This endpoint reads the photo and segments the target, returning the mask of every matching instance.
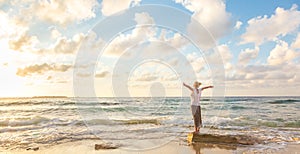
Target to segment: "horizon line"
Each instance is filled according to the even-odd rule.
[[[149,96],[137,96],[131,97],[125,96],[127,97],[122,97],[104,96],[89,97],[85,97],[67,96],[55,96],[48,95],[50,96],[17,96],[1,97],[0,95],[0,99],[11,98],[153,98]],[[285,95],[226,95],[228,96],[224,95],[226,96],[202,96],[202,98],[212,97],[210,98],[219,97],[300,97],[300,95],[289,95],[291,96]],[[153,97],[156,98],[164,98],[162,97],[169,98],[174,98],[187,97],[191,97],[187,95],[188,96],[163,96]]]

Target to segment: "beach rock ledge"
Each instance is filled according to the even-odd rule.
[[[205,143],[224,144],[234,144],[249,145],[253,145],[261,142],[259,139],[252,137],[244,135],[223,135],[209,134],[205,134],[189,133],[187,139],[189,143]]]
[[[118,147],[118,146],[111,144],[95,144],[95,150],[99,150],[112,149],[117,149]]]

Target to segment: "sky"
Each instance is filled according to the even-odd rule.
[[[0,97],[62,96],[132,97],[141,96],[188,96],[190,92],[182,87],[182,82],[192,85],[195,80],[202,82],[202,86],[213,85],[213,89],[205,90],[203,96],[300,96],[300,0],[253,0],[249,1],[233,0],[75,0],[0,0]]]

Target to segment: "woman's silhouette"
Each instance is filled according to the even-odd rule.
[[[198,133],[200,132],[200,127],[202,127],[201,109],[200,103],[201,93],[204,89],[213,88],[213,86],[209,86],[205,87],[199,89],[201,83],[197,81],[195,81],[193,85],[193,88],[190,86],[184,83],[182,84],[186,87],[190,90],[191,90],[191,97],[190,95],[191,101],[191,108],[194,121],[194,125],[195,131],[193,132]]]

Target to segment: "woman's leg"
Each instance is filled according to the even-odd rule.
[[[198,120],[199,123],[198,132],[200,132],[200,128],[202,127],[202,117],[201,112],[201,108],[199,105],[198,109],[199,113],[198,111],[199,122]]]
[[[198,132],[198,126],[199,128],[198,119],[198,115],[197,117],[198,113],[197,115],[198,110],[197,112],[197,106],[193,106],[192,104],[191,108],[194,122],[194,126],[195,132]]]
[[[199,132],[201,124],[201,112],[200,114],[201,110],[200,112],[200,106],[192,106],[193,115],[194,121],[195,132]]]

